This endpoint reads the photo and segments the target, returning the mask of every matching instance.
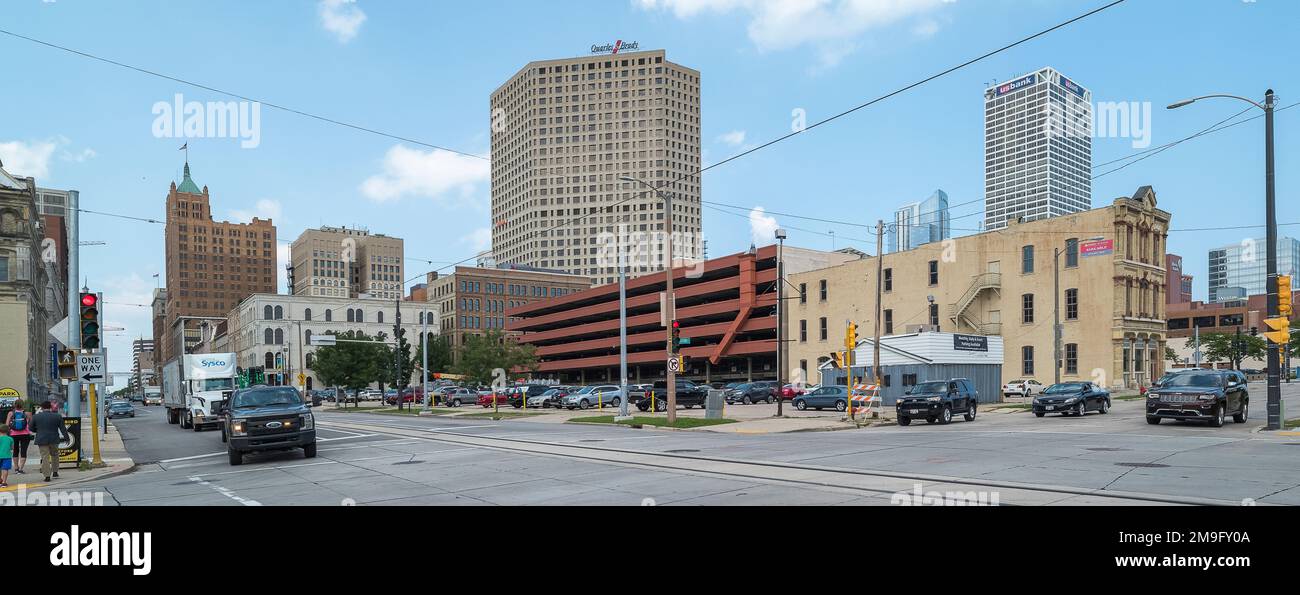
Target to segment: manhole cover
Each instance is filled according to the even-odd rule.
[[[425,462],[418,460],[412,460],[408,461],[401,461],[393,463],[393,465],[402,465],[419,464]]]
[[[1096,448],[1088,448],[1085,450],[1100,452],[1113,452],[1124,451],[1129,450],[1124,448],[1102,447],[1098,447]]]
[[[668,450],[663,452],[668,453],[677,454],[684,453],[697,453],[701,451],[693,449],[678,449],[676,450]]]
[[[1138,468],[1166,468],[1170,466],[1168,465],[1156,463],[1114,463],[1118,466],[1122,466]]]

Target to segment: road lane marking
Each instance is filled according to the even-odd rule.
[[[229,498],[246,506],[261,506],[260,502],[239,496],[229,489],[222,486],[216,485],[202,479],[198,476],[193,476],[188,479],[199,485],[207,487]]]

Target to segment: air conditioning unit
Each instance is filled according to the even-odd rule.
[[[906,333],[910,334],[915,333],[936,332],[940,332],[940,327],[937,325],[908,325],[906,328]]]

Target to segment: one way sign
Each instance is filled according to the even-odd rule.
[[[105,366],[103,354],[95,354],[91,355],[77,355],[77,375],[79,379],[89,382],[100,384],[105,384]]]

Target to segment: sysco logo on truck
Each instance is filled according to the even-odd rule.
[[[222,360],[210,360],[206,359],[201,361],[201,365],[206,368],[215,367],[223,367],[227,365],[226,361]]]

